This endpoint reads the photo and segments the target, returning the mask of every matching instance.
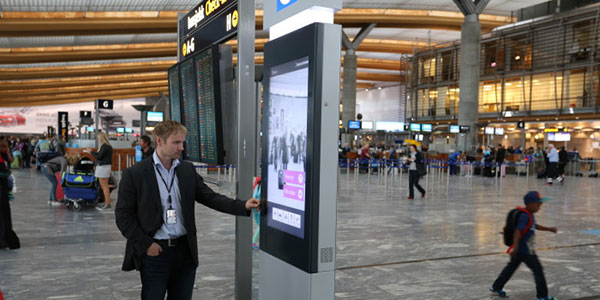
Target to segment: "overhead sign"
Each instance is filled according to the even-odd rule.
[[[470,131],[470,126],[465,125],[461,125],[460,128],[460,133],[469,133]]]
[[[237,33],[239,22],[239,13],[236,5],[230,5],[227,9],[217,16],[211,19],[212,20],[196,30],[192,32],[186,37],[181,40],[181,50],[182,58],[186,58],[193,54],[206,48],[215,43],[225,39]]]
[[[560,128],[562,129],[556,128],[548,128],[544,129],[545,134],[546,133],[550,133],[565,132],[569,132],[568,128]]]
[[[297,2],[297,0],[277,0],[277,12],[278,12],[284,9]]]
[[[306,11],[310,11],[312,12],[302,17],[300,21],[307,25],[316,22],[320,22],[325,23],[322,14],[325,10],[322,8],[329,9],[332,18],[335,11],[342,9],[342,0],[263,0],[264,9],[263,30],[269,30],[275,25]],[[316,20],[309,20],[312,18]],[[300,25],[299,28],[304,26]]]
[[[90,111],[80,111],[80,118],[91,118],[92,116],[92,112]]]
[[[232,6],[236,6],[238,0],[203,0],[192,10],[179,21],[179,26],[180,40],[195,30],[202,27],[211,21],[222,12]]]
[[[69,126],[68,118],[68,112],[58,112],[58,131],[59,137],[64,137],[66,142],[68,139],[68,124]]]
[[[525,123],[524,121],[521,121],[517,122],[517,128],[520,129],[524,129],[525,127]]]
[[[97,99],[97,107],[95,108],[103,109],[107,109],[112,110],[113,108],[113,100],[105,99]]]

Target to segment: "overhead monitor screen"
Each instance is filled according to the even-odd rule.
[[[89,132],[94,132],[95,130],[95,128],[93,127],[86,127],[86,131]]]
[[[300,238],[304,239],[305,217],[306,165],[306,141],[307,141],[309,58],[306,57],[272,67],[269,88],[269,97],[270,101],[268,130],[269,134],[268,165],[268,185],[267,197],[269,204],[267,215],[267,225]]]
[[[458,125],[450,125],[450,129],[449,127],[450,133],[460,133],[460,126]]]
[[[119,133],[123,133],[125,132],[125,128],[121,127],[117,127],[119,128],[116,128],[116,132]]]
[[[425,132],[432,132],[433,130],[432,124],[422,124],[422,131]]]
[[[559,142],[560,141],[570,141],[571,139],[571,134],[569,133],[561,132],[557,132],[559,133],[555,133],[555,141]]]
[[[421,131],[421,124],[415,123],[411,123],[410,126],[410,131],[413,131],[417,132]]]
[[[360,129],[361,127],[361,121],[348,121],[348,128],[351,129]]]
[[[150,122],[162,122],[163,120],[163,116],[164,116],[163,112],[156,112],[148,111],[147,114],[147,121]]]
[[[179,70],[179,65],[176,65],[168,70],[169,92],[170,110],[170,114],[171,120],[181,122],[181,100]]]
[[[361,129],[368,130],[372,130],[374,127],[374,125],[372,121],[362,121],[361,124]]]
[[[125,128],[125,133],[133,133],[133,128]]]
[[[504,128],[495,128],[495,134],[498,135],[504,135]]]
[[[485,127],[485,134],[492,135],[496,132],[495,131],[494,127]]]
[[[376,130],[383,130],[389,132],[403,132],[404,130],[404,123],[400,122],[389,122],[384,121],[380,122],[376,122]]]

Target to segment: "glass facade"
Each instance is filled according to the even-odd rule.
[[[482,37],[479,94],[479,113],[484,114],[494,114],[500,116],[507,116],[534,112],[541,115],[546,114],[550,115],[594,111],[600,106],[600,38],[600,22],[596,9],[581,9],[567,14],[551,16],[546,19],[495,31]],[[450,45],[441,45],[416,51],[412,64],[412,70],[419,70],[410,79],[411,97],[411,117],[430,119],[448,119],[457,117],[459,97],[460,46],[456,43]]]

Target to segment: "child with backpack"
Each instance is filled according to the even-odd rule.
[[[519,207],[510,211],[507,217],[506,227],[504,229],[504,241],[507,246],[510,246],[507,252],[511,257],[510,261],[494,282],[490,289],[491,292],[503,298],[508,298],[503,288],[522,262],[530,268],[534,275],[538,300],[556,300],[556,298],[548,296],[548,291],[543,269],[535,252],[534,246],[535,236],[535,230],[546,231],[557,233],[557,227],[547,227],[537,224],[533,215],[540,210],[542,203],[550,199],[543,198],[538,191],[530,191],[524,197],[525,208]]]

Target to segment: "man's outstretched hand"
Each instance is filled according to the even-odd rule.
[[[260,210],[260,200],[259,200],[255,198],[251,198],[245,202],[245,206],[247,210],[250,210],[255,208],[258,210]]]

